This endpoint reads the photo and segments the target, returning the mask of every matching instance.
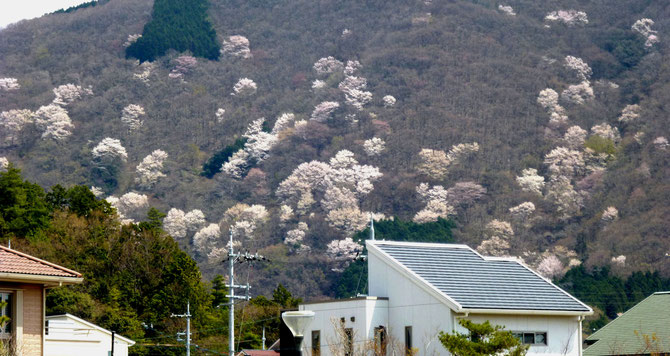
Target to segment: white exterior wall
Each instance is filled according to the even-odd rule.
[[[372,297],[363,298],[345,299],[322,303],[306,303],[299,306],[299,310],[311,310],[315,312],[315,318],[304,333],[303,350],[305,355],[311,355],[312,345],[311,339],[312,331],[320,330],[321,356],[331,355],[330,344],[337,348],[342,348],[342,340],[335,334],[335,326],[340,324],[340,318],[345,317],[344,328],[353,328],[355,350],[362,349],[366,340],[374,339],[374,328],[381,325],[388,327],[387,317],[389,301]],[[354,321],[350,320],[354,316]]]
[[[76,355],[107,356],[111,349],[111,332],[104,332],[89,324],[87,325],[65,315],[54,317],[47,317],[49,324],[49,334],[45,335],[44,350],[44,356],[69,356]],[[116,335],[115,340],[114,356],[128,356],[128,351],[129,343],[121,339]]]
[[[404,326],[412,326],[413,336],[412,345],[419,350],[419,356],[434,355],[450,355],[436,337],[440,331],[451,332],[454,327],[461,332],[466,332],[458,323],[458,318],[464,315],[453,312],[446,303],[438,298],[426,285],[416,282],[407,275],[394,268],[379,257],[368,253],[368,282],[370,295],[389,297],[389,310],[388,314],[390,329],[396,341],[404,347]],[[527,356],[541,355],[545,356],[554,355],[580,356],[580,322],[577,316],[525,315],[509,315],[493,314],[479,315],[471,313],[467,318],[479,323],[489,320],[490,324],[504,326],[506,330],[517,332],[547,332],[548,346],[530,346]]]
[[[393,340],[403,349],[405,344],[405,326],[412,326],[412,346],[419,350],[418,356],[435,355],[433,354],[445,355],[449,354],[437,338],[437,334],[441,331],[451,331],[453,327],[454,315],[449,307],[415,283],[387,264],[382,261],[377,257],[368,253],[368,276],[369,294],[374,295],[388,297],[389,310],[388,314],[389,322],[389,330]]]
[[[517,332],[547,332],[547,346],[542,346],[538,345],[530,347],[527,355],[533,355],[554,356],[565,355],[580,356],[580,331],[578,316],[529,316],[485,315],[471,315],[467,318],[475,322],[481,323],[487,320],[493,325],[504,325],[506,330]],[[459,325],[458,327],[461,332],[466,331]]]

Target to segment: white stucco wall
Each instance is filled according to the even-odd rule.
[[[451,331],[453,326],[453,313],[445,304],[413,282],[372,254],[368,254],[368,278],[369,294],[388,297],[389,310],[388,314],[389,322],[389,330],[394,341],[404,348],[405,342],[405,326],[412,326],[412,346],[419,350],[418,356],[422,356],[438,354],[443,355],[448,354],[437,338],[437,334],[441,331]]]
[[[49,324],[49,334],[45,335],[44,348],[44,356],[69,356],[76,355],[107,356],[111,348],[111,333],[104,332],[95,327],[82,323],[66,315],[62,315],[54,317],[47,317]],[[128,351],[129,343],[116,336],[114,354],[116,356],[128,356]]]
[[[315,312],[315,317],[305,333],[303,344],[304,355],[311,355],[312,346],[311,337],[312,331],[319,330],[321,339],[321,356],[330,355],[330,345],[340,348],[342,340],[335,334],[335,328],[340,322],[340,318],[345,318],[344,328],[352,328],[354,333],[354,346],[356,350],[363,347],[366,340],[372,340],[374,336],[374,328],[381,325],[387,328],[388,301],[371,297],[359,298],[336,300],[323,303],[306,303],[299,306],[299,310],[311,310]],[[350,320],[353,316],[354,321]]]

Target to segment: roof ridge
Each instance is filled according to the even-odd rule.
[[[25,253],[16,250],[0,245],[0,249],[5,251],[31,260],[60,270],[74,275],[75,278],[79,278],[82,277],[82,274],[78,272],[64,267],[47,261]]]

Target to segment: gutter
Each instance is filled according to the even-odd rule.
[[[81,284],[84,280],[83,277],[75,277],[53,276],[23,274],[13,273],[0,272],[0,280],[10,282],[29,283],[33,283],[44,284],[53,287],[65,285]]]
[[[527,310],[505,309],[480,309],[462,308],[456,311],[459,313],[470,314],[487,314],[510,315],[544,315],[567,316],[578,316],[582,317],[594,314],[592,310],[588,311],[576,311],[554,310]]]

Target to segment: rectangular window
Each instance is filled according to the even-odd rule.
[[[320,356],[320,351],[321,347],[320,342],[320,331],[318,330],[314,330],[311,335],[312,355],[313,356]]]
[[[0,339],[7,339],[11,338],[13,324],[12,326],[12,306],[12,294],[3,292],[0,295]]]
[[[346,339],[345,342],[345,356],[353,356],[354,346],[353,333],[353,329],[351,328],[347,328],[344,330]]]
[[[406,326],[405,329],[405,349],[406,355],[412,355],[412,327],[410,326]]]
[[[547,345],[547,332],[513,332],[513,335],[520,340],[523,344],[532,345],[539,345],[537,346]]]

